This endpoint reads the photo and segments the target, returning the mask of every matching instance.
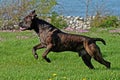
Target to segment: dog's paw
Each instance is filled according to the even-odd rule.
[[[37,59],[38,59],[38,55],[34,55],[34,58]]]
[[[52,61],[48,58],[46,58],[46,61],[49,63]]]
[[[106,66],[109,70],[111,66],[111,63],[109,61]]]

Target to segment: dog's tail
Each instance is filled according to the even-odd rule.
[[[105,46],[106,44],[105,40],[101,39],[103,38],[92,38],[95,42],[97,41],[101,41]]]

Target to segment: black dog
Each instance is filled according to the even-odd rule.
[[[25,17],[23,21],[19,23],[20,29],[24,31],[25,30],[34,30],[36,32],[40,39],[40,44],[39,44],[34,47],[33,48],[33,54],[36,59],[38,59],[38,56],[36,52],[37,49],[46,48],[46,49],[42,56],[47,62],[51,62],[49,58],[47,58],[47,54],[51,51],[55,52],[70,51],[77,52],[82,58],[82,59],[87,66],[91,69],[93,69],[94,68],[92,64],[91,63],[91,58],[93,57],[95,60],[104,65],[108,68],[110,68],[110,62],[107,61],[103,59],[101,54],[100,49],[96,44],[96,41],[102,41],[103,44],[105,44],[105,41],[103,39],[99,38],[92,38],[85,36],[80,35],[70,34],[63,32],[57,28],[55,27],[51,24],[43,20],[36,17],[37,16],[35,12],[36,11],[32,11],[29,15]]]

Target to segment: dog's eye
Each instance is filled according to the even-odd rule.
[[[33,17],[29,15],[28,18],[32,18]]]

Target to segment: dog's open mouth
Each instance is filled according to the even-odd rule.
[[[26,30],[26,28],[20,27],[21,32],[22,31]]]

